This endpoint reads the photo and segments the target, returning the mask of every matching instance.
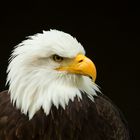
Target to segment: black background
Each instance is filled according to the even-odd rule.
[[[92,59],[96,65],[98,74],[96,82],[101,88],[102,92],[112,99],[119,108],[121,109],[133,130],[136,138],[138,140],[140,139],[139,133],[140,117],[139,113],[140,111],[139,84],[140,84],[138,76],[139,76],[140,56],[139,58],[140,53],[139,48],[140,47],[139,40],[139,28],[140,24],[139,19],[139,9],[138,5],[135,1],[131,2],[127,1],[103,1],[93,2],[85,1],[67,1],[63,2],[57,1],[52,2],[48,1],[37,1],[39,2],[32,1],[24,2],[26,1],[12,2],[14,1],[9,2],[1,3],[0,20],[0,89],[2,90],[6,89],[5,85],[6,75],[6,70],[8,63],[8,59],[11,51],[13,47],[26,38],[24,37],[40,32],[43,30],[56,29],[64,31],[69,33],[78,39],[78,41],[82,43],[86,51],[86,55]]]

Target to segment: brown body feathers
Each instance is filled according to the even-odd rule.
[[[95,97],[95,102],[92,102],[84,93],[82,96],[83,99],[79,101],[76,96],[73,102],[69,100],[69,103],[65,110],[60,107],[57,109],[53,106],[48,116],[47,117],[41,108],[30,121],[28,117],[23,114],[12,105],[10,101],[10,97],[6,90],[0,93],[0,140],[130,140],[129,132],[128,127],[117,108],[114,106],[108,98],[101,94]]]

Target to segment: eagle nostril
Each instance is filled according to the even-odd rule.
[[[78,61],[79,63],[83,61],[83,59],[82,59]]]

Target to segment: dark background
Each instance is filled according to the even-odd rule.
[[[6,89],[5,85],[6,75],[6,69],[8,64],[8,60],[10,53],[14,46],[21,42],[27,36],[40,32],[43,30],[56,29],[64,31],[69,33],[77,38],[82,44],[85,48],[88,56],[93,60],[96,65],[98,74],[96,82],[101,88],[102,92],[112,99],[119,108],[121,109],[133,130],[136,138],[135,139],[139,140],[140,138],[139,134],[140,104],[139,88],[140,84],[138,76],[139,76],[140,56],[139,58],[140,53],[139,48],[140,48],[139,39],[139,28],[140,24],[139,19],[139,9],[138,4],[134,1],[130,2],[126,0],[127,1],[100,1],[91,3],[87,1],[81,1],[76,3],[76,1],[67,1],[63,2],[57,1],[52,2],[48,1],[44,2],[40,1],[36,2],[35,1],[21,2],[23,1],[15,2],[10,2],[1,3],[0,20],[0,90]]]

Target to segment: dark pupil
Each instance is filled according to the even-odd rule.
[[[62,61],[63,59],[63,58],[57,55],[54,55],[54,60],[57,61]]]
[[[56,60],[61,60],[61,57],[56,55]]]

